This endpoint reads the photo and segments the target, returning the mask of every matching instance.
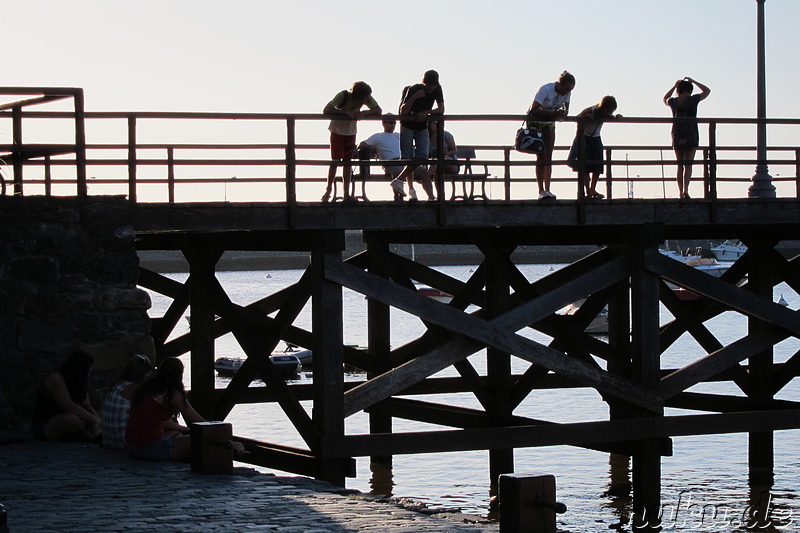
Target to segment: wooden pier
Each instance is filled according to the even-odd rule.
[[[500,474],[514,472],[514,449],[567,444],[632,457],[634,507],[643,530],[658,525],[648,521],[659,508],[661,457],[671,455],[671,437],[736,432],[749,433],[751,483],[770,487],[773,471],[772,433],[800,427],[800,404],[775,398],[800,371],[800,352],[781,364],[774,362],[773,346],[789,337],[800,337],[799,312],[773,303],[772,288],[783,281],[800,294],[798,259],[784,258],[775,248],[783,241],[800,240],[800,203],[796,196],[767,199],[720,198],[716,193],[716,148],[697,164],[706,168],[703,198],[690,200],[625,198],[590,201],[580,196],[546,203],[510,197],[485,201],[416,203],[369,202],[325,204],[297,199],[292,117],[283,160],[288,194],[281,201],[258,203],[145,203],[130,194],[129,214],[139,250],[181,250],[190,266],[185,284],[143,269],[138,283],[172,300],[164,316],[150,318],[158,359],[191,353],[191,399],[196,408],[209,419],[224,420],[238,403],[277,402],[304,442],[303,448],[245,438],[250,462],[343,484],[354,472],[354,457],[389,463],[392,455],[463,450],[488,450],[493,491]],[[311,264],[296,284],[243,305],[233,303],[215,276],[217,260],[228,250],[306,251]],[[580,424],[514,415],[515,408],[537,389],[586,388],[597,390],[609,416]],[[719,280],[661,255],[658,250],[666,240],[739,238],[749,249]],[[472,244],[484,258],[466,282],[390,252],[394,243]],[[511,257],[516,248],[557,244],[596,245],[597,251],[541,279],[529,283]],[[267,356],[283,341],[313,350],[313,385],[288,385],[272,367]],[[368,298],[368,349],[359,351],[343,344],[342,291],[347,288]],[[232,332],[248,359],[225,389],[214,388],[214,339]],[[390,308],[421,318],[428,330],[407,345],[390,347]],[[726,310],[748,317],[748,329],[739,340],[725,345],[705,324]],[[660,355],[684,333],[692,336],[700,347],[681,368],[664,368]],[[367,251],[343,260],[345,230],[362,229]],[[711,381],[731,382],[740,392],[730,395],[689,392],[694,385]],[[427,422],[442,429],[411,433],[392,431],[394,418]],[[361,411],[369,413],[370,433],[352,434],[345,431],[346,418]],[[608,337],[593,337],[584,330],[601,309],[608,308]],[[474,394],[480,409],[442,403],[437,395],[453,392]],[[415,280],[453,295],[449,304],[439,303],[416,292]],[[189,308],[192,319],[191,333],[173,338],[173,329]],[[358,383],[344,382],[343,364],[364,369],[366,378]],[[313,310],[311,329],[296,327],[295,318],[310,301]],[[136,190],[137,147],[130,150],[128,185]],[[697,300],[679,301],[667,281],[698,294]],[[468,357],[485,351],[487,373],[479,374]],[[578,313],[565,317],[557,311],[586,297]],[[544,345],[523,334],[529,328],[553,339]],[[511,372],[512,357],[529,364],[524,373]],[[663,325],[658,316],[662,304],[675,319]],[[666,414],[665,409],[676,407],[695,412],[690,415]],[[453,366],[459,377],[432,377]],[[409,394],[429,396],[427,401],[407,399]],[[259,377],[267,387],[249,386]],[[311,399],[311,414],[300,404]],[[23,187],[22,174],[13,184]]]

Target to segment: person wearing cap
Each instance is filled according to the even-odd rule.
[[[344,201],[351,201],[350,186],[352,168],[349,164],[356,149],[355,141],[357,130],[357,120],[367,115],[380,115],[382,110],[372,95],[372,88],[362,80],[354,83],[351,89],[340,91],[323,109],[323,114],[336,116],[329,124],[331,155],[332,162],[329,168],[326,189],[320,201],[325,202],[329,201],[333,184],[335,179],[338,162],[343,162]],[[365,111],[361,110],[365,105],[369,109]]]
[[[421,83],[406,87],[403,92],[399,111],[401,115],[414,117],[409,119],[401,120],[400,139],[401,152],[402,158],[412,160],[411,164],[405,167],[398,177],[392,183],[392,187],[400,195],[404,197],[403,180],[408,181],[410,200],[418,200],[413,186],[415,174],[420,180],[429,200],[435,200],[432,184],[427,172],[415,173],[416,169],[427,162],[429,155],[430,139],[428,131],[428,117],[432,115],[443,115],[445,108],[442,88],[439,82],[439,74],[434,70],[428,70],[424,75]]]
[[[567,71],[563,71],[556,82],[545,84],[538,91],[528,111],[528,128],[540,130],[545,144],[545,151],[537,156],[539,163],[536,167],[536,175],[540,200],[556,199],[555,195],[550,190],[552,171],[552,158],[555,142],[555,122],[563,120],[568,116],[571,93],[575,86],[575,77]]]
[[[393,114],[386,114],[382,122],[383,131],[372,135],[358,145],[358,149],[359,159],[364,160],[376,158],[384,162],[401,159],[400,142],[400,134],[395,131],[397,121]],[[382,167],[389,178],[397,178],[403,169],[402,165],[383,164]],[[361,176],[362,180],[371,174],[369,165],[361,165]],[[394,201],[402,201],[402,197],[394,190]]]

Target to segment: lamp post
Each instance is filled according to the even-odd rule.
[[[748,191],[748,197],[753,198],[776,198],[776,190],[768,171],[766,141],[767,133],[766,120],[766,73],[765,50],[765,31],[764,10],[765,0],[756,0],[757,6],[757,128],[757,163],[751,186]]]

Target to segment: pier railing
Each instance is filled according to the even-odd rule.
[[[132,203],[214,201],[245,202],[300,202],[319,201],[330,163],[327,140],[327,116],[319,114],[128,112],[84,112],[81,89],[0,88],[0,94],[21,94],[34,96],[0,105],[0,171],[15,195],[126,195]],[[536,199],[535,166],[541,164],[535,156],[516,152],[510,144],[471,143],[467,130],[481,133],[475,137],[491,137],[510,142],[524,115],[448,115],[440,118],[455,135],[459,146],[475,148],[477,156],[472,165],[490,170],[487,185],[489,199],[506,201]],[[700,118],[702,144],[694,164],[694,183],[702,183],[702,194],[697,194],[698,185],[693,185],[693,196],[714,200],[721,197],[745,198],[757,161],[754,140],[758,119],[736,118]],[[675,155],[669,144],[606,144],[605,172],[597,188],[608,198],[675,198]],[[559,142],[553,156],[553,187],[559,198],[585,201],[579,175],[565,164],[574,128],[582,128],[581,119],[570,118],[558,125]],[[800,146],[772,145],[767,147],[769,169],[779,197],[800,197]],[[606,127],[607,137],[640,137],[639,131],[658,132],[649,136],[668,142],[671,118],[634,117],[618,119]],[[376,170],[367,186],[371,200],[391,199],[390,189],[379,168],[383,161],[368,162]],[[768,127],[797,130],[800,119],[766,119]],[[74,110],[43,110],[37,105],[72,98]],[[367,132],[380,118],[361,121],[360,131]],[[739,144],[719,143],[723,136],[752,141]],[[440,171],[437,182],[440,188],[449,187]],[[449,194],[440,194],[440,201],[447,201]],[[1,142],[10,135],[12,143]]]

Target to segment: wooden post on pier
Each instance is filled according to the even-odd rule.
[[[748,287],[755,294],[768,301],[773,301],[773,267],[767,258],[771,257],[772,248],[778,241],[758,231],[745,241],[747,245]],[[754,499],[761,500],[760,493],[769,491],[773,483],[774,456],[773,441],[773,431],[749,432],[749,483],[754,494]],[[748,394],[756,409],[765,409],[773,399],[773,348],[769,347],[759,352],[756,357],[749,358],[749,375],[751,379],[751,389]],[[750,335],[768,331],[770,325],[758,318],[750,317],[747,322]],[[753,501],[753,505],[759,505],[759,501]]]
[[[369,298],[367,303],[368,337],[368,347],[370,356],[381,362],[381,366],[389,366],[391,354],[390,337],[390,306],[373,298]],[[364,237],[369,255],[369,272],[384,279],[388,279],[389,249],[388,244],[376,234],[365,232]],[[373,476],[373,484],[383,485],[391,477],[392,455],[375,455],[370,457],[370,466]],[[390,412],[379,405],[369,410],[369,419],[370,433],[392,433],[392,418]],[[375,377],[369,374],[369,378]]]
[[[313,363],[314,370],[313,383],[313,421],[320,435],[315,451],[319,460],[318,478],[343,487],[347,473],[344,461],[331,456],[329,450],[339,444],[344,435],[343,382],[343,328],[342,287],[326,278],[326,268],[329,263],[341,262],[344,245],[344,233],[340,231],[321,231],[315,242],[315,248],[312,252],[311,268],[314,279],[312,297]]]
[[[660,375],[659,302],[659,277],[646,269],[648,261],[657,259],[659,255],[657,244],[647,242],[644,246],[631,246],[631,350],[633,377],[635,381],[648,390],[658,390]],[[661,531],[659,519],[661,474],[660,453],[660,443],[656,438],[638,441],[633,457],[633,501],[634,513],[633,526],[639,531]],[[664,413],[655,413],[636,408],[641,416],[660,416]]]
[[[490,347],[487,351],[487,377],[493,403],[485,408],[495,418],[501,420],[511,418],[513,411],[510,395],[512,389],[511,366],[511,359],[510,354]],[[510,255],[512,250],[503,250],[502,254],[495,248],[494,253],[485,257],[485,281],[487,314],[489,318],[499,316],[509,308],[509,284],[502,272],[501,262],[511,263]],[[501,475],[514,472],[514,448],[489,450],[490,490],[490,496],[495,496],[498,491],[498,481]],[[489,246],[487,242],[484,247]]]

